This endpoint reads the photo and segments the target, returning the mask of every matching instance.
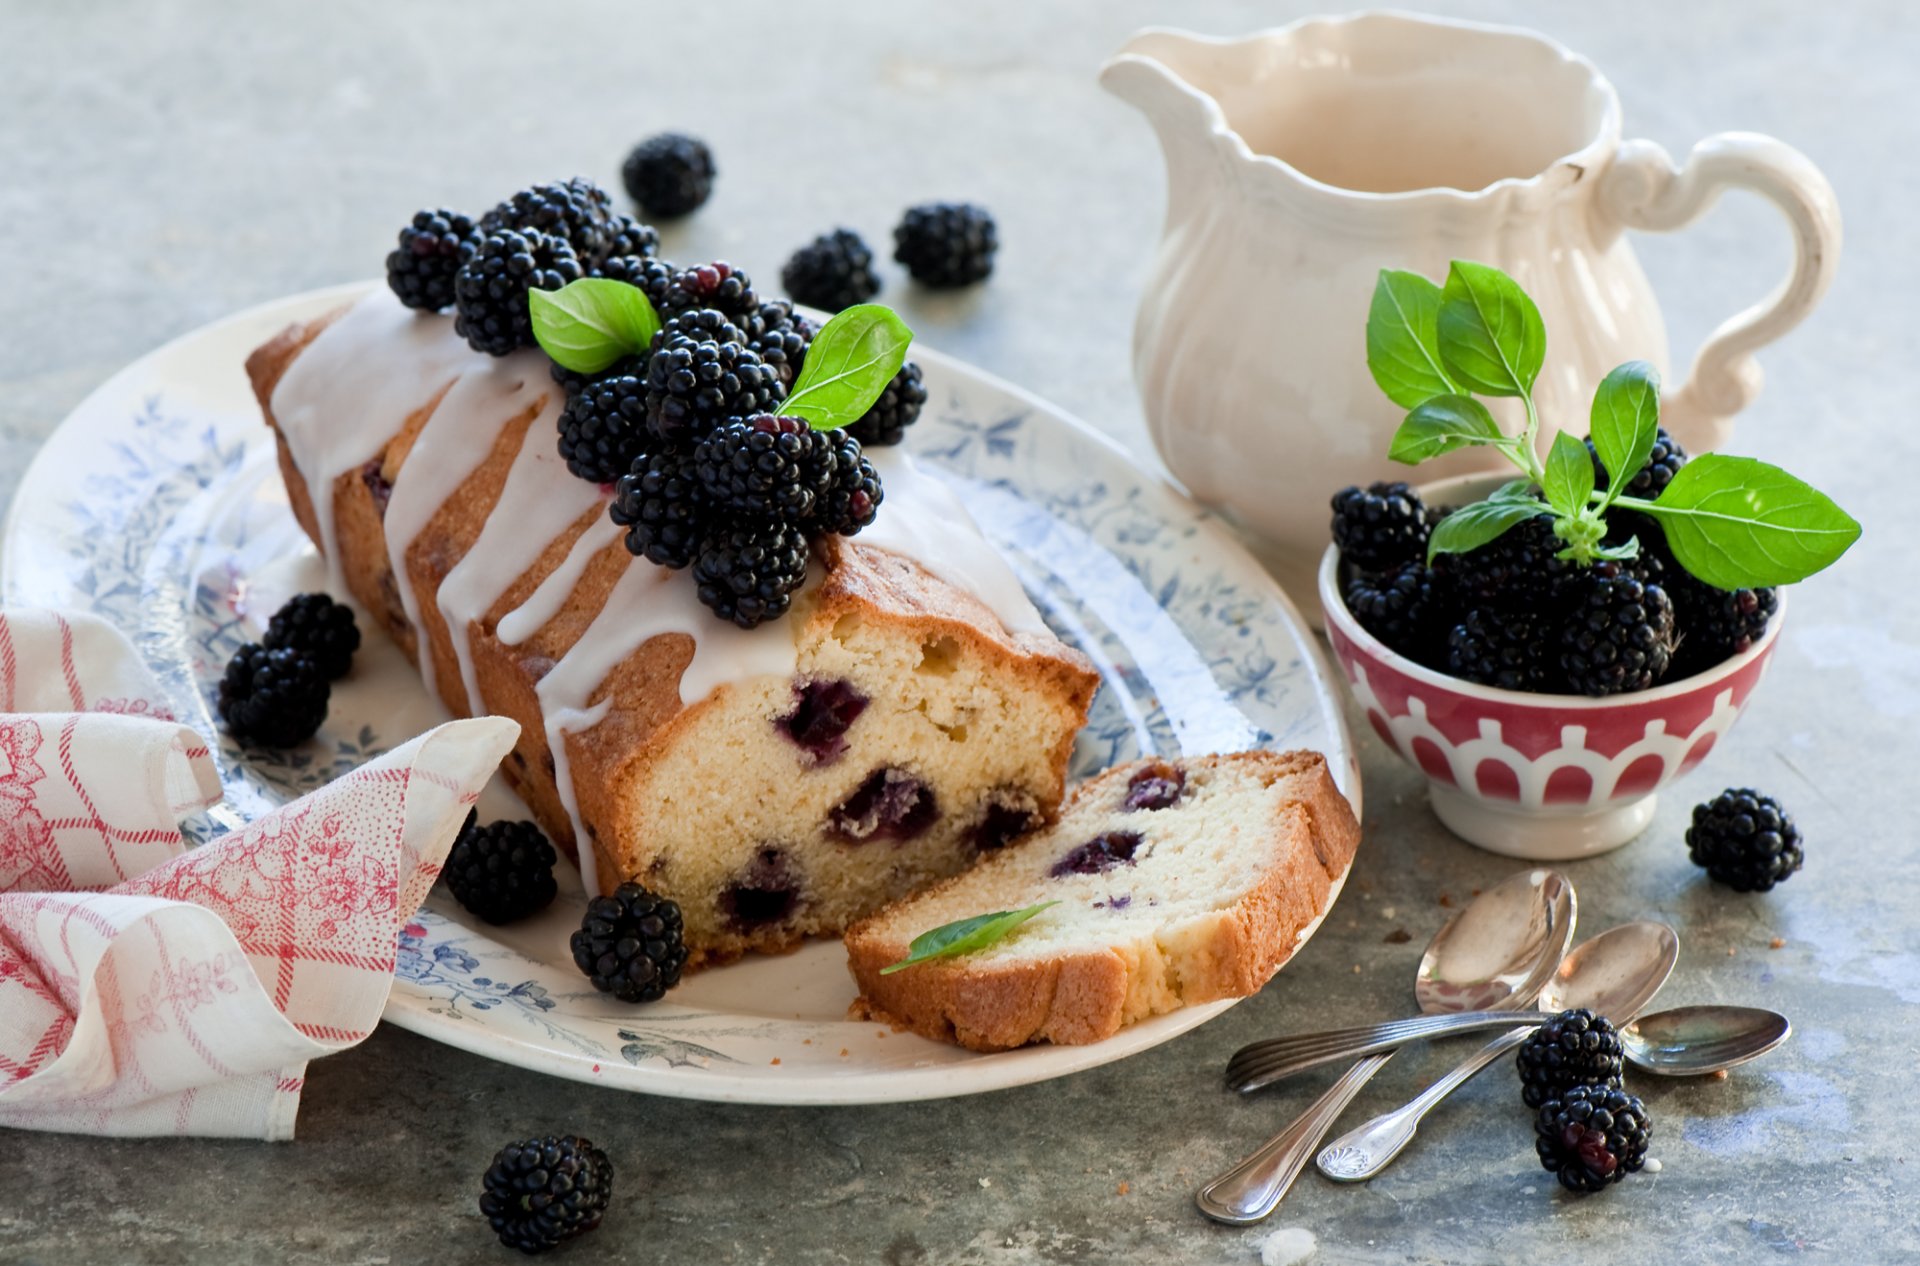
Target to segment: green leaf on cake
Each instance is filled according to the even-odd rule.
[[[572,281],[558,291],[530,290],[528,296],[531,321],[536,341],[554,362],[571,371],[584,374],[598,374],[622,358],[646,352],[660,327],[658,315],[644,292],[629,283],[603,278],[589,278]]]
[[[1377,280],[1366,327],[1366,359],[1375,382],[1390,400],[1412,410],[1435,396],[1457,393],[1458,387],[1448,375],[1440,357],[1437,328],[1442,296],[1441,288],[1417,273],[1382,269]]]
[[[908,957],[881,969],[880,975],[890,974],[927,961],[957,956],[986,948],[1004,939],[1023,924],[1059,902],[1049,901],[1018,910],[993,912],[942,925],[918,936],[910,944]]]
[[[1751,458],[1706,453],[1682,467],[1656,501],[1648,503],[1625,497],[1620,503],[1652,514],[1659,521],[1674,556],[1689,573],[1706,583],[1727,590],[1787,584],[1802,580],[1836,561],[1859,537],[1862,526],[1822,493],[1783,470]]]
[[[827,322],[815,336],[808,347],[801,373],[779,411],[782,415],[803,418],[816,430],[838,429],[859,420],[874,404],[903,365],[913,333],[893,311],[883,305],[865,304],[844,309]]]

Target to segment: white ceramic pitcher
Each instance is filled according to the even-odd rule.
[[[1317,609],[1312,571],[1328,539],[1328,498],[1337,487],[1409,474],[1386,460],[1389,438],[1405,413],[1379,393],[1365,364],[1364,323],[1379,268],[1411,269],[1440,281],[1454,257],[1495,264],[1514,276],[1539,304],[1548,332],[1548,360],[1535,388],[1547,444],[1555,423],[1584,435],[1593,387],[1617,363],[1640,357],[1667,371],[1667,337],[1658,305],[1622,230],[1676,230],[1703,214],[1726,188],[1755,190],[1784,211],[1795,239],[1793,269],[1777,291],[1716,329],[1663,405],[1663,421],[1692,452],[1717,448],[1762,383],[1752,352],[1800,322],[1829,286],[1842,236],[1831,186],[1806,158],[1780,141],[1750,133],[1723,133],[1700,142],[1680,167],[1651,141],[1622,141],[1618,94],[1592,64],[1544,36],[1521,30],[1393,13],[1323,18],[1229,41],[1158,29],[1140,32],[1102,70],[1101,83],[1150,118],[1166,155],[1169,194],[1164,235],[1138,314],[1132,355],[1146,420],[1166,465],[1198,498],[1227,509],[1267,541],[1266,559],[1297,601]],[[1469,449],[1421,469],[1423,481],[1499,462],[1491,449]]]

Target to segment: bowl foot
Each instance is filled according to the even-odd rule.
[[[1494,853],[1534,861],[1572,860],[1596,855],[1618,848],[1640,835],[1651,821],[1658,801],[1654,793],[1624,804],[1611,804],[1598,809],[1557,812],[1497,806],[1440,783],[1429,783],[1430,799],[1434,812],[1448,829],[1465,841]]]

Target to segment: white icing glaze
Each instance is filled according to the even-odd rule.
[[[556,790],[573,828],[578,866],[583,886],[589,897],[600,895],[597,874],[597,859],[593,842],[584,829],[570,767],[570,756],[564,739],[567,733],[584,732],[599,724],[611,709],[610,698],[590,709],[552,711],[543,709],[544,728],[553,762]]]
[[[997,549],[986,540],[953,489],[925,472],[898,446],[868,449],[867,454],[881,479],[884,497],[874,523],[853,538],[857,543],[907,557],[944,582],[973,595],[994,612],[1008,632],[1048,634],[1047,628],[1019,581]]]
[[[283,374],[271,397],[271,410],[311,496],[327,563],[330,590],[343,597],[348,591],[337,545],[333,489],[337,478],[376,457],[408,416],[456,378],[490,363],[453,333],[451,318],[424,316],[404,307],[386,287],[380,287],[354,304],[308,344]]]
[[[496,627],[495,636],[502,645],[513,646],[523,642],[556,616],[571,596],[592,558],[621,535],[623,529],[604,516],[588,527],[574,542],[565,558],[527,597],[520,606],[504,614]]]

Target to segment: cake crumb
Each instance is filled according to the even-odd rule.
[[[1729,946],[1726,952],[1728,957],[1735,957],[1737,952],[1736,947]]]
[[[978,1184],[980,1188],[987,1189],[991,1187],[991,1180],[987,1177],[979,1177]]]
[[[1116,1195],[1125,1196],[1130,1193],[1130,1182],[1122,1181],[1116,1185]]]
[[[1452,898],[1448,893],[1442,892],[1438,898],[1438,904],[1443,907],[1447,908],[1451,908],[1453,904]]]
[[[1360,964],[1353,964],[1352,970],[1354,974],[1362,974],[1362,968]]]
[[[1661,1171],[1663,1167],[1662,1162],[1657,1158],[1649,1158],[1644,1163],[1644,1171],[1650,1173],[1657,1173]]]
[[[1397,914],[1396,908],[1392,906],[1387,906],[1382,908],[1381,915],[1384,920],[1390,921],[1396,918]]]
[[[1776,936],[1769,941],[1769,949],[1778,950],[1784,948],[1786,942],[1784,938]]]
[[[1317,1252],[1317,1242],[1313,1233],[1302,1227],[1285,1227],[1271,1233],[1258,1243],[1260,1266],[1296,1266],[1309,1260]]]
[[[782,1061],[779,1057],[775,1057],[770,1060],[770,1065],[775,1066],[780,1065]]]
[[[1727,1069],[1722,1068],[1714,1071],[1712,1077],[1716,1080],[1723,1081],[1727,1079],[1729,1074]]]
[[[842,1047],[839,1052],[839,1055],[844,1058],[849,1056],[850,1052],[848,1048]]]
[[[1392,944],[1407,944],[1412,938],[1410,932],[1404,928],[1397,928],[1383,937],[1383,943]]]

